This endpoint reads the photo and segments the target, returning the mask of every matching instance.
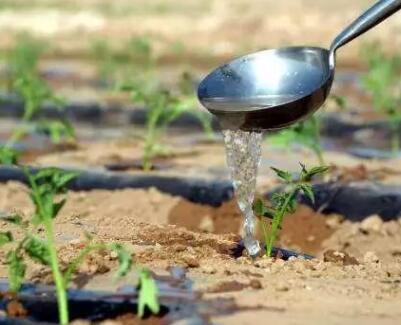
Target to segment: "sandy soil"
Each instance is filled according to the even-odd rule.
[[[174,0],[153,0],[145,2],[138,0],[124,0],[116,2],[101,0],[79,2],[67,0],[57,1],[12,1],[2,0],[0,15],[0,28],[5,32],[0,45],[5,48],[9,45],[15,32],[27,31],[54,41],[53,51],[67,55],[81,55],[87,53],[93,41],[97,39],[108,39],[118,46],[132,36],[147,35],[155,40],[157,53],[168,61],[178,52],[184,57],[189,56],[210,65],[213,57],[224,58],[253,49],[298,44],[307,44],[327,47],[336,34],[373,1],[363,0],[348,1],[340,0],[335,2],[306,0],[298,1],[286,0],[281,2],[257,0],[251,2],[243,0],[229,1],[225,0],[185,1],[185,3]],[[398,49],[401,41],[399,35],[401,19],[397,15],[370,33],[356,44],[341,51],[340,60],[348,63],[357,60],[361,42],[376,40],[382,40],[388,49]],[[80,37],[76,38],[78,32]]]
[[[259,310],[238,312],[230,316],[215,317],[212,321],[219,324],[260,324],[262,319],[285,324],[399,324],[401,320],[400,302],[401,296],[401,219],[385,223],[373,216],[360,223],[343,222],[336,216],[320,216],[305,208],[300,208],[295,215],[287,218],[280,241],[283,246],[317,254],[318,259],[311,261],[294,259],[287,262],[263,258],[253,261],[245,256],[235,260],[230,254],[239,238],[235,229],[225,229],[225,224],[232,222],[239,224],[238,212],[232,202],[214,211],[210,208],[198,206],[153,190],[125,190],[116,192],[96,191],[81,193],[68,193],[67,203],[61,214],[56,220],[56,233],[62,261],[69,261],[84,243],[83,231],[92,233],[100,240],[124,242],[134,252],[136,261],[162,272],[174,264],[185,267],[196,288],[204,293],[206,299],[216,297],[234,297],[239,306],[259,306]],[[112,271],[116,265],[115,258],[109,254],[95,254],[82,265],[80,272],[94,275],[87,285],[92,288],[113,288]],[[4,212],[19,212],[27,219],[32,211],[25,186],[11,182],[0,186],[0,210]],[[35,281],[50,282],[50,275],[40,267],[32,267],[27,278]],[[167,223],[174,223],[192,228],[195,232]],[[0,276],[7,275],[4,264],[0,269]],[[356,260],[344,258],[344,252],[354,256]],[[210,234],[209,231],[222,232],[233,232],[230,234]],[[0,253],[0,261],[4,261],[4,253]],[[330,248],[342,252],[327,252]],[[9,227],[2,223],[2,230]]]

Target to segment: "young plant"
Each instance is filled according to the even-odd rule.
[[[363,51],[369,70],[363,79],[363,86],[372,96],[373,106],[376,111],[384,114],[388,122],[391,132],[391,147],[394,154],[398,153],[400,149],[401,115],[401,83],[400,79],[401,67],[401,56],[397,55],[388,58],[381,50],[378,44],[366,45]]]
[[[40,57],[43,53],[46,46],[43,42],[39,40],[34,38],[28,34],[19,34],[16,39],[16,44],[14,48],[8,54],[9,77],[8,81],[8,85],[9,91],[12,91],[14,87],[14,83],[21,78],[27,75],[37,75],[38,64]]]
[[[281,131],[268,135],[268,141],[275,146],[285,148],[289,148],[293,144],[299,144],[304,147],[310,149],[316,156],[320,165],[325,164],[323,150],[321,140],[321,119],[320,114],[314,114],[306,120],[298,123]],[[333,95],[328,98],[340,109],[344,109],[346,104],[345,99],[342,97]]]
[[[158,314],[160,311],[160,305],[158,299],[158,288],[155,281],[152,276],[149,270],[145,269],[141,269],[139,276],[139,283],[138,288],[139,292],[138,301],[138,309],[137,313],[139,318],[143,318],[145,314],[145,310],[146,306],[153,314]]]
[[[33,119],[39,113],[44,104],[49,103],[54,104],[57,108],[62,109],[64,105],[64,100],[54,94],[52,90],[44,80],[39,75],[37,67],[39,58],[42,52],[43,45],[39,42],[31,38],[25,39],[24,37],[23,41],[18,42],[11,54],[9,63],[11,79],[11,87],[13,91],[21,97],[24,103],[24,112],[22,118],[21,125],[14,130],[5,144],[0,151],[0,159],[3,164],[17,163],[18,153],[14,148],[15,144],[31,131],[27,126],[28,123],[32,123],[36,126],[33,129],[49,135],[52,142],[57,144],[62,140],[73,141],[75,138],[74,131],[71,125],[68,121],[58,118],[43,120],[38,122]]]
[[[297,197],[299,193],[303,193],[305,195],[312,201],[314,201],[314,194],[310,182],[314,176],[325,173],[329,168],[324,166],[315,167],[308,169],[303,165],[301,163],[301,171],[298,177],[294,177],[290,172],[271,167],[272,169],[281,180],[284,181],[285,186],[282,191],[274,193],[271,199],[271,204],[267,207],[261,199],[255,201],[254,208],[255,214],[262,218],[261,225],[265,243],[266,252],[266,256],[270,257],[272,252],[273,246],[282,222],[286,214],[290,213],[294,213],[297,205]],[[271,219],[271,226],[269,231],[262,217],[265,217]]]
[[[182,74],[178,84],[180,92],[180,98],[181,102],[185,103],[185,106],[195,108],[199,106],[199,102],[196,96],[196,82],[194,77],[188,71],[184,71]],[[212,125],[212,119],[210,113],[203,109],[194,109],[191,113],[198,119],[202,126],[204,132],[208,140],[212,140],[216,137]]]
[[[135,82],[122,84],[118,89],[130,92],[132,101],[137,104],[143,104],[147,109],[146,129],[144,139],[144,149],[142,162],[143,164],[143,169],[149,171],[152,167],[152,160],[157,156],[166,154],[166,148],[159,142],[166,132],[168,126],[185,112],[193,111],[193,107],[188,102],[180,100],[180,97],[174,95],[169,91],[162,88],[158,85]]]
[[[29,223],[23,222],[21,216],[3,217],[1,220],[19,227],[25,232],[22,239],[15,242],[16,248],[12,249],[7,253],[6,260],[8,265],[10,290],[17,293],[24,279],[27,265],[24,259],[26,255],[34,261],[51,268],[56,289],[60,324],[69,324],[69,318],[67,294],[67,289],[72,276],[87,255],[94,251],[105,250],[116,251],[120,265],[116,276],[123,276],[131,269],[132,263],[131,255],[120,244],[94,243],[89,237],[89,242],[76,257],[63,270],[60,264],[57,252],[54,233],[54,220],[64,205],[66,199],[59,196],[66,192],[66,184],[78,175],[74,172],[65,172],[55,168],[49,168],[40,171],[34,175],[25,170],[30,185],[30,196],[35,208],[35,212]],[[14,242],[11,232],[0,232],[0,246]],[[40,226],[44,228],[45,238],[43,239],[35,235],[30,227],[36,229]]]

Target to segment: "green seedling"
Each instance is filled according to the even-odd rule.
[[[143,104],[148,109],[146,124],[146,130],[144,138],[143,169],[148,171],[153,167],[152,160],[158,156],[165,155],[169,152],[161,143],[161,139],[166,132],[168,126],[185,112],[192,112],[193,108],[188,102],[180,99],[180,97],[174,95],[169,91],[162,88],[158,85],[142,83],[136,83],[132,82],[123,84],[119,86],[120,90],[130,92],[132,101],[137,104]]]
[[[196,82],[194,77],[188,71],[184,71],[182,74],[178,84],[180,92],[180,98],[181,102],[185,103],[184,105],[188,107],[193,107],[195,108],[199,106],[199,102],[196,96]],[[198,119],[202,126],[204,132],[206,136],[209,140],[213,140],[215,138],[215,134],[212,125],[212,119],[211,114],[206,111],[202,109],[194,109],[191,113]]]
[[[20,153],[16,150],[12,148],[6,147],[0,147],[0,164],[5,165],[13,165],[17,164]]]
[[[152,276],[149,270],[145,269],[141,269],[139,276],[139,283],[138,287],[139,291],[138,304],[138,309],[137,313],[139,318],[143,318],[145,314],[145,310],[146,306],[153,314],[158,314],[160,311],[160,305],[158,299],[158,288],[155,281]]]
[[[45,48],[46,48],[46,44],[39,40],[34,38],[28,34],[19,34],[16,39],[16,46],[12,49],[8,55],[9,75],[9,80],[8,82],[9,90],[13,90],[15,82],[20,79],[27,75],[37,75],[38,64],[40,57],[43,53]]]
[[[17,163],[18,154],[13,148],[17,142],[33,130],[40,131],[49,136],[51,141],[56,144],[60,143],[62,140],[73,141],[75,137],[73,128],[71,124],[64,120],[55,118],[50,120],[35,121],[34,118],[38,115],[45,104],[52,104],[61,110],[65,104],[64,100],[54,94],[52,89],[48,85],[39,75],[38,68],[38,62],[44,46],[41,42],[27,36],[20,37],[15,47],[11,52],[9,61],[11,81],[11,89],[22,98],[24,105],[24,112],[22,118],[21,125],[14,130],[5,144],[0,151],[0,159],[3,164],[13,164]],[[28,128],[28,123],[34,123],[34,128]]]
[[[10,232],[0,232],[0,246],[14,243],[15,247],[7,252],[6,261],[8,265],[10,290],[17,293],[24,279],[27,267],[25,256],[38,263],[51,268],[55,285],[58,305],[60,324],[69,324],[69,318],[67,294],[67,289],[72,276],[76,271],[86,256],[94,251],[105,250],[115,251],[118,257],[119,265],[117,277],[123,276],[131,269],[132,263],[131,255],[120,244],[95,243],[88,237],[89,242],[72,262],[62,268],[58,258],[54,233],[54,220],[64,205],[66,200],[62,196],[66,191],[66,185],[78,175],[74,172],[65,172],[55,168],[49,168],[40,171],[34,175],[25,170],[29,182],[30,196],[35,208],[35,212],[29,223],[24,222],[20,216],[3,217],[1,220],[19,227],[24,231],[24,237],[16,242]],[[35,234],[39,227],[43,227],[45,238],[41,238]]]
[[[112,82],[118,79],[125,79],[134,74],[147,74],[154,70],[156,62],[153,53],[153,49],[150,37],[143,36],[129,39],[123,46],[117,47],[113,47],[111,44],[104,40],[98,40],[93,43],[91,51],[93,60],[95,61],[98,67],[98,73],[101,79],[110,81]]]
[[[324,164],[324,159],[323,152],[320,135],[321,123],[320,119],[317,115],[313,115],[308,119],[304,121],[298,123],[294,125],[275,134],[269,135],[269,142],[276,146],[285,148],[289,148],[292,144],[296,143],[310,149],[316,156],[320,164]]]
[[[284,182],[285,186],[282,191],[274,193],[271,199],[271,204],[267,207],[261,199],[255,200],[254,209],[256,215],[262,217],[261,224],[266,250],[266,256],[270,257],[272,252],[273,246],[284,218],[289,213],[294,213],[297,205],[297,194],[302,193],[308,197],[314,203],[314,194],[310,182],[313,177],[325,173],[329,168],[324,166],[315,167],[308,169],[303,165],[301,163],[301,173],[297,176],[293,176],[290,172],[271,167],[272,169],[280,179]],[[271,226],[269,231],[267,226],[263,218],[271,219]]]
[[[64,119],[57,120],[43,119],[37,122],[35,126],[36,132],[41,133],[47,135],[50,139],[52,143],[56,144],[60,144],[62,141],[73,142],[75,141],[75,130],[69,121]]]
[[[363,78],[363,87],[371,94],[373,102],[373,106],[376,111],[384,114],[388,122],[391,132],[391,147],[394,154],[398,153],[400,149],[401,114],[401,83],[400,79],[401,65],[401,56],[397,55],[388,58],[381,50],[378,44],[366,45],[363,51],[363,54],[368,65],[369,71]]]
[[[314,114],[309,118],[281,131],[268,135],[268,141],[275,146],[283,148],[290,148],[292,144],[298,144],[311,150],[317,157],[319,164],[323,165],[325,163],[321,139],[321,118],[319,114]],[[333,95],[329,98],[339,109],[344,109],[346,105],[345,99],[340,96]]]

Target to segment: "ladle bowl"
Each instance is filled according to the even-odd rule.
[[[203,106],[219,118],[223,128],[258,131],[283,128],[306,118],[322,106],[330,92],[335,72],[335,60],[336,50],[378,24],[385,19],[401,9],[401,0],[381,0],[365,12],[336,37],[329,49],[314,47],[289,47],[262,51],[243,56],[221,66],[208,75],[200,84],[198,90],[198,97]]]

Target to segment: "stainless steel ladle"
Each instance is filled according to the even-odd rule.
[[[303,119],[321,107],[329,94],[335,73],[335,58],[336,50],[372,28],[396,12],[401,8],[401,0],[380,0],[359,17],[335,38],[329,49],[314,47],[290,47],[261,51],[241,57],[219,67],[206,77],[200,84],[198,90],[198,96],[200,101],[208,110],[219,118],[223,128],[250,130],[254,131],[283,128]]]

